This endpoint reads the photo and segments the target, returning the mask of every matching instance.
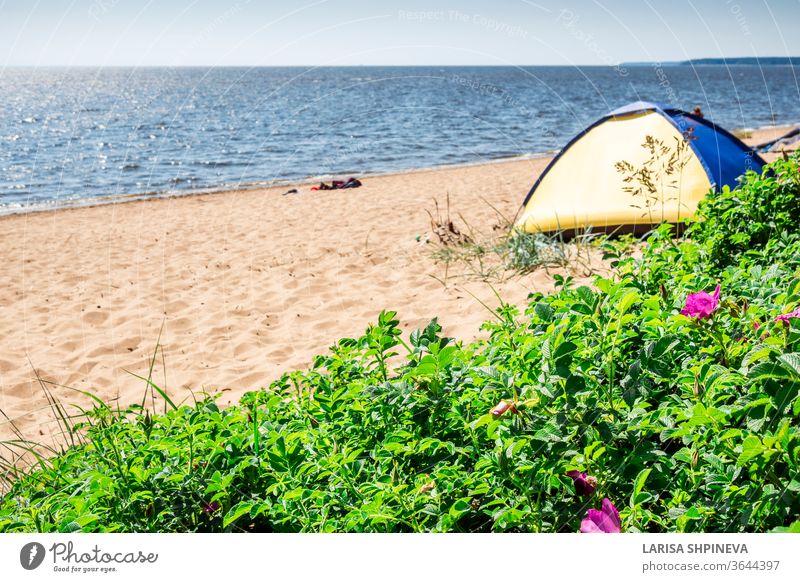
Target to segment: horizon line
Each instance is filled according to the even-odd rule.
[[[340,65],[322,64],[180,64],[93,64],[65,64],[61,63],[35,64],[8,64],[1,66],[0,70],[14,68],[177,68],[296,68],[381,68],[444,67],[453,68],[457,67],[492,68],[538,67],[568,67],[577,68],[584,67],[613,68],[623,66],[675,65],[694,65],[693,61],[705,60],[730,61],[749,59],[758,61],[776,59],[797,60],[800,66],[800,56],[737,56],[735,57],[695,57],[687,59],[675,60],[622,61],[614,64],[597,63],[559,64],[471,64],[344,64]]]

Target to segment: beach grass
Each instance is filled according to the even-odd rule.
[[[588,228],[566,240],[561,233],[528,233],[516,227],[515,222],[516,217],[509,218],[484,199],[484,203],[490,207],[496,216],[496,221],[483,228],[477,228],[460,214],[456,220],[450,214],[450,200],[448,194],[444,214],[434,199],[434,212],[427,211],[430,219],[431,234],[426,242],[431,243],[430,255],[436,262],[444,267],[444,273],[438,278],[446,287],[451,279],[470,280],[492,283],[500,282],[541,269],[556,268],[579,271],[585,276],[591,275],[599,265],[592,253],[609,237],[600,233],[594,233]]]

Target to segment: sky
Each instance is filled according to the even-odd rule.
[[[564,0],[443,0],[439,1],[321,0],[0,0],[0,66],[282,66],[357,65],[612,65],[628,61],[669,61],[703,57],[800,56],[800,0]]]

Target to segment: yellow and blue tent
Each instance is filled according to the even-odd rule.
[[[572,139],[551,162],[534,184],[524,201],[515,227],[528,232],[578,232],[590,227],[594,230],[638,230],[663,222],[676,222],[695,213],[698,202],[712,189],[718,190],[726,185],[732,188],[747,170],[759,171],[766,162],[750,148],[726,130],[703,118],[664,104],[639,101],[610,112]]]

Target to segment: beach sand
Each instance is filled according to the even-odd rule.
[[[467,224],[486,235],[516,213],[529,187],[550,160],[539,158],[366,177],[361,189],[311,192],[308,184],[298,186],[298,194],[282,195],[288,187],[156,199],[3,217],[0,221],[0,244],[5,258],[0,273],[0,407],[28,438],[45,441],[59,431],[36,375],[53,384],[52,391],[63,403],[88,401],[68,387],[92,392],[105,401],[119,400],[122,405],[141,400],[146,385],[133,375],[147,376],[161,331],[160,346],[152,378],[178,403],[193,393],[225,391],[217,402],[228,405],[245,392],[266,386],[285,372],[306,367],[339,338],[358,336],[385,308],[397,311],[406,334],[437,315],[445,333],[467,342],[478,337],[480,324],[492,316],[483,304],[498,306],[494,290],[507,302],[522,305],[530,292],[552,290],[552,270],[487,282],[463,274],[463,265],[453,265],[448,271],[431,257],[435,246],[428,211],[435,213],[434,199],[443,215],[449,194],[452,220],[464,231]],[[753,131],[748,143],[759,143],[780,131]],[[580,264],[569,271],[579,280],[590,281],[589,270]],[[0,423],[0,438],[11,436],[10,424]]]

